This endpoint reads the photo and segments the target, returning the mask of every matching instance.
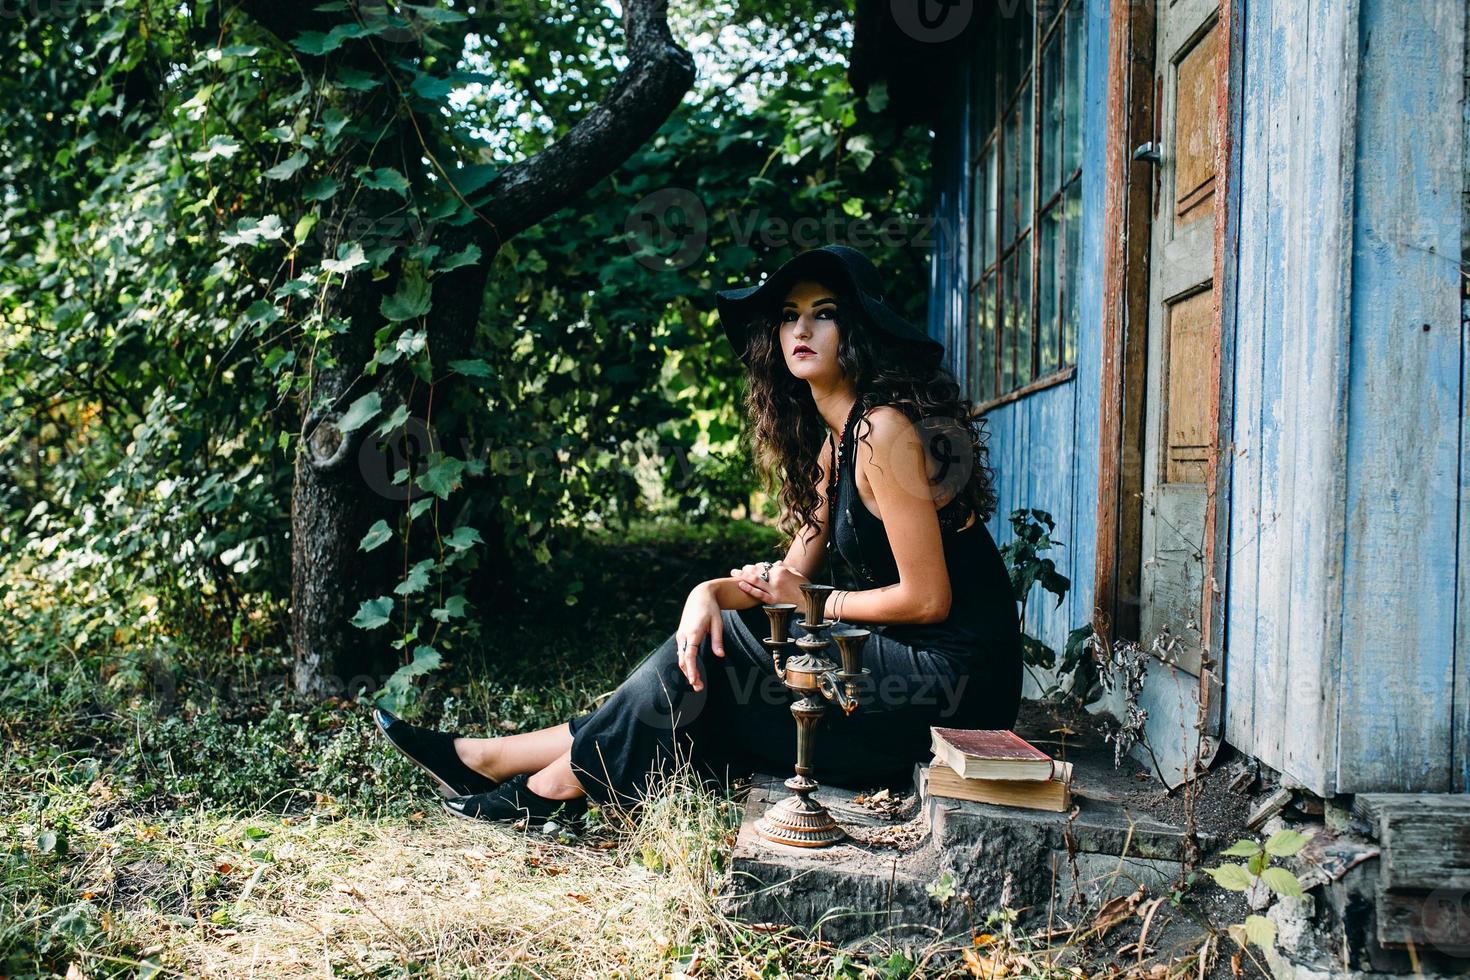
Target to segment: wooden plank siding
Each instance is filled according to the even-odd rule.
[[[1351,0],[1283,0],[1279,3],[1245,5],[1243,29],[1240,167],[1241,199],[1236,307],[1237,376],[1231,526],[1231,578],[1226,616],[1226,740],[1321,793],[1333,791],[1335,730],[1324,715],[1335,702],[1338,677],[1331,653],[1340,643],[1344,477],[1340,462],[1345,444],[1353,134],[1356,75],[1356,3]]]
[[[1464,121],[1462,148],[1463,174],[1461,269],[1461,327],[1460,372],[1461,394],[1459,431],[1460,451],[1458,494],[1459,503],[1457,549],[1457,597],[1455,685],[1452,699],[1455,711],[1452,734],[1453,791],[1470,793],[1470,0],[1465,0],[1467,26],[1462,61]]]
[[[1378,790],[1438,791],[1452,789],[1454,657],[1454,554],[1443,543],[1456,523],[1460,390],[1458,258],[1463,231],[1464,7],[1432,0],[1284,0],[1244,6],[1238,248],[1235,303],[1234,432],[1225,683],[1227,740],[1322,794]]]
[[[1462,208],[1465,5],[1459,0],[1361,0],[1351,313],[1352,323],[1348,400],[1346,529],[1340,676],[1337,722],[1338,791],[1451,790],[1454,737],[1451,693],[1455,686],[1455,550],[1450,543],[1458,514],[1460,410],[1460,251],[1465,220]]]
[[[1219,455],[1208,461],[1218,507],[1209,516],[1205,624],[1209,653],[1222,659],[1224,740],[1315,792],[1470,792],[1470,292],[1463,272],[1470,257],[1470,0],[1234,0],[1221,5],[1229,26],[1230,90],[1220,95],[1228,147],[1218,199]],[[1135,274],[1117,269],[1135,230],[1122,147],[1108,145],[1109,119],[1128,143],[1153,108],[1140,70],[1108,42],[1130,23],[1108,0],[1088,0],[1082,195],[1081,315],[1075,376],[987,410],[999,504],[989,530],[1004,545],[1011,509],[1036,506],[1053,512],[1064,548],[1055,557],[1074,587],[1060,609],[1035,593],[1024,628],[1058,649],[1074,626],[1123,605],[1129,416],[1142,394],[1124,378],[1131,327],[1127,291]],[[945,342],[957,376],[968,377],[969,78],[952,86],[935,141],[935,252],[931,270],[930,332]],[[1185,679],[1158,672],[1152,702],[1187,705]],[[1126,70],[1131,102],[1108,107],[1108,87]],[[1032,696],[1049,678],[1027,682]]]

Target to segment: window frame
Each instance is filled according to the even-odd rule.
[[[1079,312],[1071,306],[1078,291],[1079,257],[1070,252],[1080,238],[1067,225],[1080,220],[1080,193],[1083,168],[1081,117],[1086,74],[1085,0],[1059,0],[1054,4],[1039,2],[1030,7],[1030,15],[1029,34],[1029,45],[1015,45],[1028,59],[1011,79],[1005,45],[1017,35],[986,31],[981,37],[996,37],[994,46],[971,60],[965,175],[969,212],[966,227],[967,260],[963,272],[968,358],[973,366],[967,386],[978,413],[1074,378]],[[1047,285],[1056,295],[1052,317],[1043,329],[1041,318],[1043,221],[1056,221],[1051,246],[1057,256]],[[1048,75],[1043,57],[1056,44],[1057,113],[1054,120],[1044,118],[1043,96]],[[1015,177],[1018,187],[1007,186],[1009,156],[1030,144],[1026,178]],[[1024,210],[1007,230],[1010,195],[1030,191]],[[1043,153],[1056,153],[1056,187],[1043,187]],[[1015,258],[1020,253],[1026,266],[1024,301],[1013,301],[1021,271]],[[1050,370],[1042,375],[1042,333],[1054,347],[1045,360]],[[1068,199],[1079,202],[1074,214],[1067,215]],[[1013,355],[1013,370],[1008,372],[1004,359]],[[1074,361],[1065,361],[1070,339]],[[974,76],[984,65],[989,79]],[[1018,343],[1017,333],[1025,334],[1025,350]],[[1064,271],[1055,272],[1056,263],[1066,263]]]

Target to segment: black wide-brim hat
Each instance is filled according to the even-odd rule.
[[[827,245],[800,253],[788,261],[757,285],[738,289],[718,291],[716,297],[720,321],[727,338],[742,361],[748,364],[748,329],[759,313],[777,310],[791,285],[803,279],[812,279],[835,285],[846,284],[866,312],[871,323],[888,338],[912,346],[915,355],[935,366],[943,358],[944,346],[886,304],[880,275],[871,261],[856,249],[839,245]]]

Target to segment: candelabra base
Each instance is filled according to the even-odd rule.
[[[755,829],[762,838],[774,842],[797,846],[816,848],[830,846],[846,838],[846,834],[837,823],[826,806],[807,795],[817,787],[815,782],[806,780],[802,788],[805,792],[798,792],[768,808],[765,814],[756,821]],[[801,777],[786,781],[788,788],[793,788],[792,783]]]

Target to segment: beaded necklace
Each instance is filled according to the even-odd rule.
[[[836,439],[829,430],[829,443],[833,443],[832,464],[830,468],[826,497],[829,507],[829,526],[826,544],[828,559],[829,576],[832,580],[831,585],[836,585],[834,556],[837,552],[835,538],[835,526],[837,522],[836,488],[841,466],[845,457],[844,449],[846,433],[861,405],[861,398],[856,398],[844,423],[841,440]]]

